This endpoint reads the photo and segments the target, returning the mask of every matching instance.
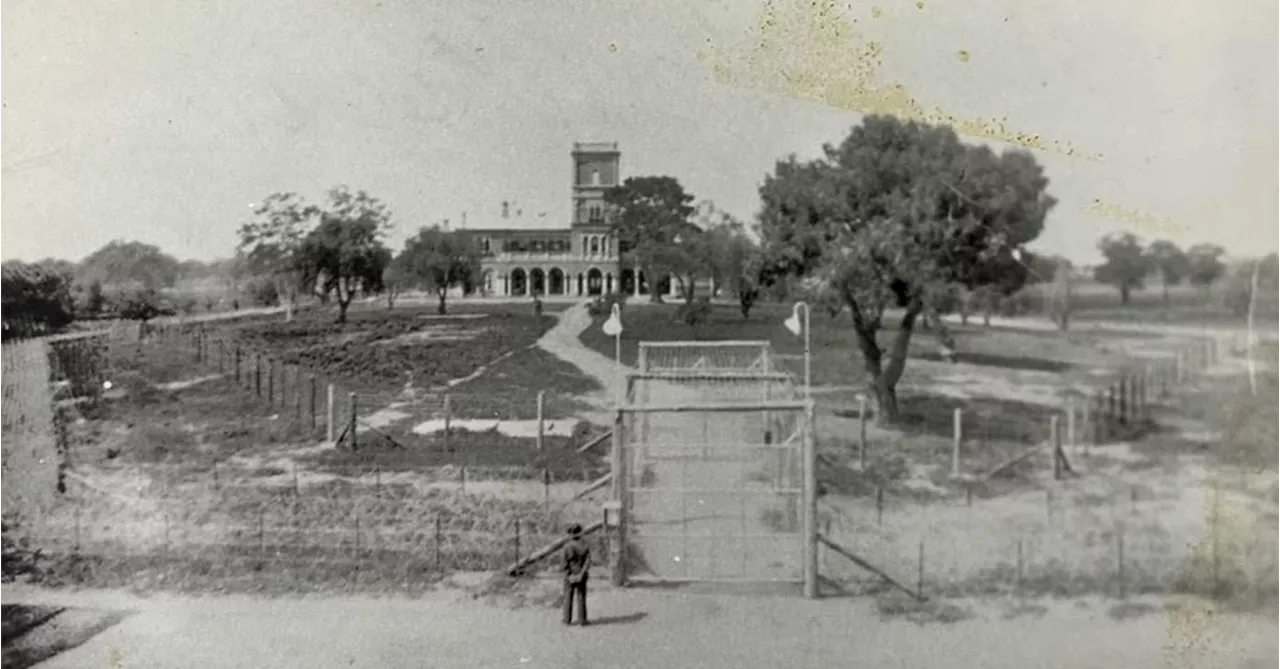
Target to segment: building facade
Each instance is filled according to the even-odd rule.
[[[504,297],[541,296],[589,296],[619,293],[634,295],[648,294],[649,286],[644,274],[622,264],[618,240],[611,230],[605,196],[607,190],[620,184],[620,152],[616,143],[575,143],[572,152],[571,196],[573,204],[570,225],[566,228],[507,227],[492,229],[474,229],[466,231],[482,251],[482,280],[477,288],[486,296]],[[671,294],[673,282],[665,277],[658,287],[665,294]],[[510,221],[509,212],[504,203],[503,220]]]

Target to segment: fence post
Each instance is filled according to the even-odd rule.
[[[1076,405],[1074,399],[1068,399],[1066,406],[1066,431],[1065,444],[1069,446],[1074,450],[1077,446]]]
[[[435,515],[434,540],[434,551],[435,565],[438,572],[441,567],[441,543],[442,535],[441,520],[439,514]]]
[[[446,452],[453,453],[451,441],[451,418],[452,411],[450,395],[446,395],[444,399],[444,443]]]
[[[549,510],[550,500],[550,490],[551,476],[548,468],[544,466],[543,471],[544,497],[544,505],[545,509]]]
[[[924,540],[919,541],[918,556],[918,573],[917,594],[920,599],[924,600],[925,568],[925,551]]]
[[[288,387],[292,391],[293,405],[293,421],[295,428],[301,428],[301,393],[299,387],[299,378],[301,375],[301,369],[295,366],[292,367],[291,382]]]
[[[514,521],[515,528],[514,545],[515,558],[513,562],[519,562],[521,550],[520,541],[520,521],[518,517]]]
[[[460,468],[460,491],[465,494],[466,478],[466,466],[464,462]]]
[[[867,436],[867,413],[868,401],[867,397],[864,393],[859,395],[859,464],[864,472],[867,466],[868,437]]]
[[[536,445],[539,456],[545,460],[546,456],[544,448],[544,401],[545,391],[539,390],[536,397],[536,410],[537,424]]]
[[[1128,424],[1131,409],[1128,404],[1130,381],[1128,373],[1121,377],[1119,384],[1119,391],[1118,395],[1119,403],[1118,413],[1119,421],[1122,425]]]
[[[80,553],[81,545],[82,505],[79,499],[77,499],[74,508],[75,523],[74,538],[74,554],[78,555]]]
[[[381,495],[381,485],[380,466],[375,465],[375,492],[378,497],[382,496]]]
[[[265,506],[259,506],[258,521],[258,532],[259,554],[260,558],[265,556],[265,539],[264,534],[265,526],[264,528],[265,522],[264,518],[265,514]]]
[[[234,380],[238,386],[241,382],[241,350],[238,344],[234,350]]]
[[[1062,443],[1061,432],[1059,428],[1059,418],[1056,414],[1050,417],[1050,426],[1052,450],[1053,470],[1053,475],[1055,480],[1060,480],[1062,477],[1062,454],[1061,456]]]
[[[328,383],[327,388],[326,437],[327,441],[331,443],[336,442],[336,426],[335,403],[335,387],[333,383]]]
[[[1118,399],[1119,395],[1117,382],[1113,382],[1108,388],[1107,405],[1107,435],[1109,436],[1113,433],[1115,425],[1119,423],[1118,408]]]
[[[953,436],[951,466],[951,474],[952,478],[958,478],[961,473],[961,451],[963,420],[963,411],[960,407],[953,410]]]
[[[349,392],[350,411],[349,426],[349,433],[351,441],[351,447],[354,452],[358,448],[357,438],[357,396],[355,392]]]
[[[309,425],[313,437],[316,426],[316,397],[317,393],[316,378],[314,374],[308,374],[309,390]]]
[[[299,487],[297,469],[296,463],[292,465],[292,471],[293,493],[296,498],[299,493]]]
[[[254,373],[255,377],[255,393],[257,397],[261,398],[262,394],[262,372],[261,367],[262,357],[260,353],[256,353],[255,356],[255,369]]]
[[[803,445],[804,505],[803,518],[805,549],[804,582],[805,597],[815,600],[818,596],[817,488],[815,441],[812,428],[814,420],[814,406],[811,401],[805,408],[805,419],[808,425],[804,432]]]
[[[1090,423],[1091,436],[1093,444],[1097,445],[1101,445],[1105,439],[1105,427],[1103,421],[1105,414],[1105,401],[1103,393],[1100,389],[1095,392],[1091,406],[1092,413]]]
[[[877,485],[876,494],[876,509],[877,525],[882,526],[884,504],[883,487]]]
[[[275,399],[276,361],[269,359],[267,365],[267,393],[268,407],[274,407]]]
[[[1019,539],[1017,542],[1016,555],[1016,567],[1015,592],[1021,592],[1024,569],[1024,547],[1023,540]]]
[[[1119,598],[1124,599],[1126,596],[1125,571],[1124,548],[1124,525],[1122,524],[1118,527],[1117,538],[1117,576],[1118,592]]]

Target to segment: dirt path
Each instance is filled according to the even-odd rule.
[[[458,602],[457,593],[440,593],[418,600],[345,597],[267,600],[248,597],[137,597],[111,592],[49,592],[6,586],[6,603],[41,602],[132,611],[126,619],[82,645],[40,665],[49,669],[80,667],[166,668],[188,666],[212,669],[262,667],[470,667],[587,668],[661,666],[723,668],[804,666],[951,667],[1031,668],[1036,667],[1275,667],[1277,651],[1273,620],[1192,609],[1185,613],[1156,613],[1115,621],[1108,615],[1113,603],[1095,600],[1076,604],[1033,602],[1021,608],[1031,613],[1008,620],[1002,618],[1017,605],[1012,601],[975,609],[980,616],[956,623],[921,626],[903,620],[881,621],[865,600],[831,599],[815,602],[793,597],[760,597],[643,590],[593,592],[590,604],[596,628],[562,628],[553,609],[504,610],[473,601]]]

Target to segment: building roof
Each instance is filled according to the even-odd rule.
[[[618,153],[618,142],[574,142],[573,149],[573,153]]]

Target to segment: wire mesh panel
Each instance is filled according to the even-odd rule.
[[[674,341],[670,342],[640,342],[639,347],[638,364],[640,372],[698,372],[743,371],[770,372],[770,344],[766,341]]]
[[[634,374],[628,381],[628,405],[621,409],[621,443],[624,509],[627,529],[627,577],[632,580],[695,581],[802,581],[804,540],[801,518],[805,484],[803,461],[809,428],[804,404],[794,399],[793,381],[785,375],[689,376]],[[785,396],[781,401],[765,401],[769,393]]]

